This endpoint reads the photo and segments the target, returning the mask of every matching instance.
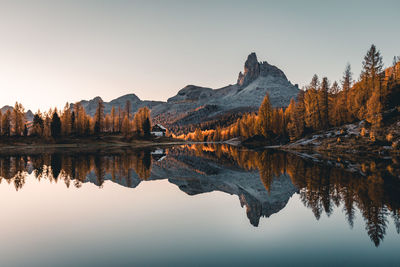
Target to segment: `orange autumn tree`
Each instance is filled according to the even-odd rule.
[[[198,139],[202,134],[205,140],[216,141],[222,141],[237,137],[243,140],[259,134],[267,139],[273,139],[277,141],[286,139],[295,140],[300,138],[307,134],[362,120],[366,120],[374,129],[378,129],[382,124],[382,113],[389,108],[398,108],[400,101],[400,57],[395,57],[393,66],[384,70],[380,51],[372,44],[364,58],[362,71],[359,79],[354,84],[350,64],[346,65],[340,87],[336,81],[331,86],[327,77],[323,77],[321,81],[315,73],[309,85],[299,91],[297,98],[292,100],[287,108],[273,108],[267,93],[259,108],[258,114],[247,113],[236,119],[234,123],[224,127],[218,125],[212,129],[193,129],[187,134],[183,134],[180,138],[191,139]]]

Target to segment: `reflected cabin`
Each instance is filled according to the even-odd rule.
[[[160,124],[157,124],[152,127],[151,134],[154,136],[165,136],[166,134],[166,128]]]

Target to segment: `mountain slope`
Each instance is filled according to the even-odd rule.
[[[192,85],[189,85],[180,90],[177,95],[168,99],[167,103],[155,106],[152,110],[152,115],[156,121],[169,125],[187,125],[207,121],[223,114],[227,114],[240,111],[249,112],[257,110],[266,94],[269,94],[272,105],[277,107],[289,105],[290,99],[296,97],[299,90],[297,86],[290,83],[284,73],[278,68],[266,62],[258,62],[257,58],[255,53],[251,53],[246,60],[244,68],[244,73],[240,72],[236,84],[227,86],[219,89],[214,89]],[[195,116],[194,113],[204,113],[206,116]],[[188,119],[188,117],[194,117],[197,119]]]
[[[140,108],[146,106],[150,108],[154,123],[161,123],[169,127],[184,127],[196,124],[213,121],[223,120],[223,118],[230,115],[256,111],[267,93],[269,93],[271,104],[276,107],[287,106],[292,98],[296,97],[299,90],[297,85],[292,85],[283,72],[278,67],[271,65],[265,61],[259,62],[255,53],[251,53],[247,58],[244,65],[244,71],[239,73],[236,84],[230,85],[217,89],[192,85],[187,85],[174,96],[168,99],[167,102],[155,101],[142,101],[135,94],[130,94],[122,96],[109,102],[105,102],[105,112],[110,113],[112,106],[124,108],[128,99],[132,105],[131,109],[133,113]],[[88,114],[94,116],[100,96],[88,101],[84,100],[80,102],[83,106]]]

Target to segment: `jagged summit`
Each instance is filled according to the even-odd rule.
[[[275,66],[271,65],[266,61],[258,62],[257,57],[255,52],[252,52],[248,57],[245,62],[244,69],[244,73],[240,72],[238,76],[237,83],[241,88],[245,87],[255,80],[260,76],[265,77],[270,76],[279,77],[287,81],[286,75],[280,69]]]
[[[244,73],[240,72],[238,78],[237,83],[240,87],[244,87],[256,79],[257,79],[260,74],[260,65],[257,59],[256,53],[252,52],[247,58],[244,65]]]

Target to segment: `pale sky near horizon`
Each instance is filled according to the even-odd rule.
[[[165,100],[174,95],[187,84],[216,88],[235,83],[248,54],[255,51],[260,61],[266,61],[281,68],[291,82],[302,86],[308,83],[314,73],[328,77],[331,81],[340,79],[347,61],[351,64],[356,79],[360,73],[362,58],[373,42],[382,53],[386,67],[391,65],[393,56],[400,55],[400,1],[272,1],[83,1],[0,1],[0,105],[14,105],[15,101],[21,102],[26,109],[41,110],[56,106],[60,109],[66,103],[101,96],[106,102],[127,93],[134,93],[142,99],[155,100]]]

